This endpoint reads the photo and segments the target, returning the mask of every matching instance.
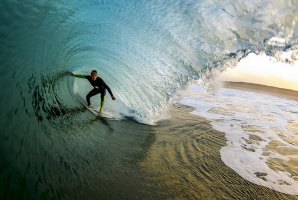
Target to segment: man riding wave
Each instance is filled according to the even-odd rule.
[[[90,98],[100,93],[101,93],[101,99],[100,108],[99,112],[101,113],[104,105],[104,97],[106,93],[106,89],[107,89],[110,95],[113,100],[117,100],[116,99],[111,90],[109,86],[97,75],[97,71],[95,70],[94,69],[91,73],[91,75],[86,75],[74,74],[71,72],[70,71],[70,75],[75,77],[87,79],[94,88],[87,94],[86,98],[88,107],[91,105],[90,102]]]

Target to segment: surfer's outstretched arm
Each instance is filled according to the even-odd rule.
[[[74,77],[81,78],[82,78],[86,79],[86,75],[76,74],[75,74],[71,72],[69,72],[70,75]]]

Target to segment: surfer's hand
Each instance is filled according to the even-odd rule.
[[[116,100],[115,96],[110,97],[113,99],[111,100]]]

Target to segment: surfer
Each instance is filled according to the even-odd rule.
[[[91,75],[88,75],[74,74],[71,72],[70,71],[70,75],[75,77],[87,79],[94,88],[87,94],[86,98],[88,107],[91,105],[90,102],[90,98],[100,93],[101,93],[101,101],[99,113],[100,111],[101,113],[104,105],[104,97],[107,89],[110,95],[113,100],[117,100],[116,99],[112,92],[110,88],[98,75],[96,70],[92,70],[94,71],[91,71]]]

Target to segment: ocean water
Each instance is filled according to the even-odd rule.
[[[238,62],[250,53],[263,53],[283,62],[290,63],[297,60],[298,2],[294,0],[219,1],[215,0],[159,1],[107,1],[103,0],[77,1],[32,1],[2,0],[0,4],[0,59],[1,63],[0,72],[0,195],[1,199],[168,199],[178,198],[197,199],[203,198],[216,199],[297,199],[297,153],[296,148],[297,106],[295,101],[281,101],[256,95],[266,106],[242,115],[240,110],[230,113],[235,119],[225,113],[222,107],[243,105],[236,100],[251,107],[255,105],[242,97],[243,93],[231,91],[229,100],[223,94],[218,97],[223,99],[220,106],[215,106],[212,112],[196,111],[201,117],[190,114],[190,109],[177,104],[177,95],[192,81],[204,77],[205,84],[213,84],[209,73],[214,69],[222,69]],[[112,103],[108,94],[106,109],[113,114],[112,118],[97,117],[85,109],[82,100],[91,87],[80,80],[67,76],[67,72],[88,73],[93,69],[98,70],[100,75],[111,88],[117,99]],[[236,143],[230,137],[230,124],[237,127],[236,131],[240,137]],[[181,99],[183,104],[189,104],[189,99],[198,98],[196,88],[190,96]],[[234,147],[237,153],[233,162],[226,157]],[[207,105],[207,97],[197,101],[202,108]],[[246,118],[256,115],[262,118],[258,123]],[[218,116],[227,122],[224,127],[216,122]],[[247,161],[261,167],[248,167]],[[97,102],[95,96],[91,102],[96,106]],[[279,126],[270,126],[276,121]],[[229,106],[226,101],[231,101]]]
[[[297,100],[289,99],[282,96],[278,97],[258,92],[248,91],[243,86],[244,92],[238,89],[228,88],[222,88],[215,94],[210,94],[200,83],[191,85],[188,89],[182,93],[181,103],[196,108],[192,113],[210,120],[212,125],[215,129],[224,133],[227,140],[227,145],[220,150],[221,158],[225,164],[234,170],[245,179],[257,184],[282,192],[290,194],[297,195],[298,181],[297,177],[298,173],[297,169],[298,149],[297,136],[298,126],[298,104]]]

